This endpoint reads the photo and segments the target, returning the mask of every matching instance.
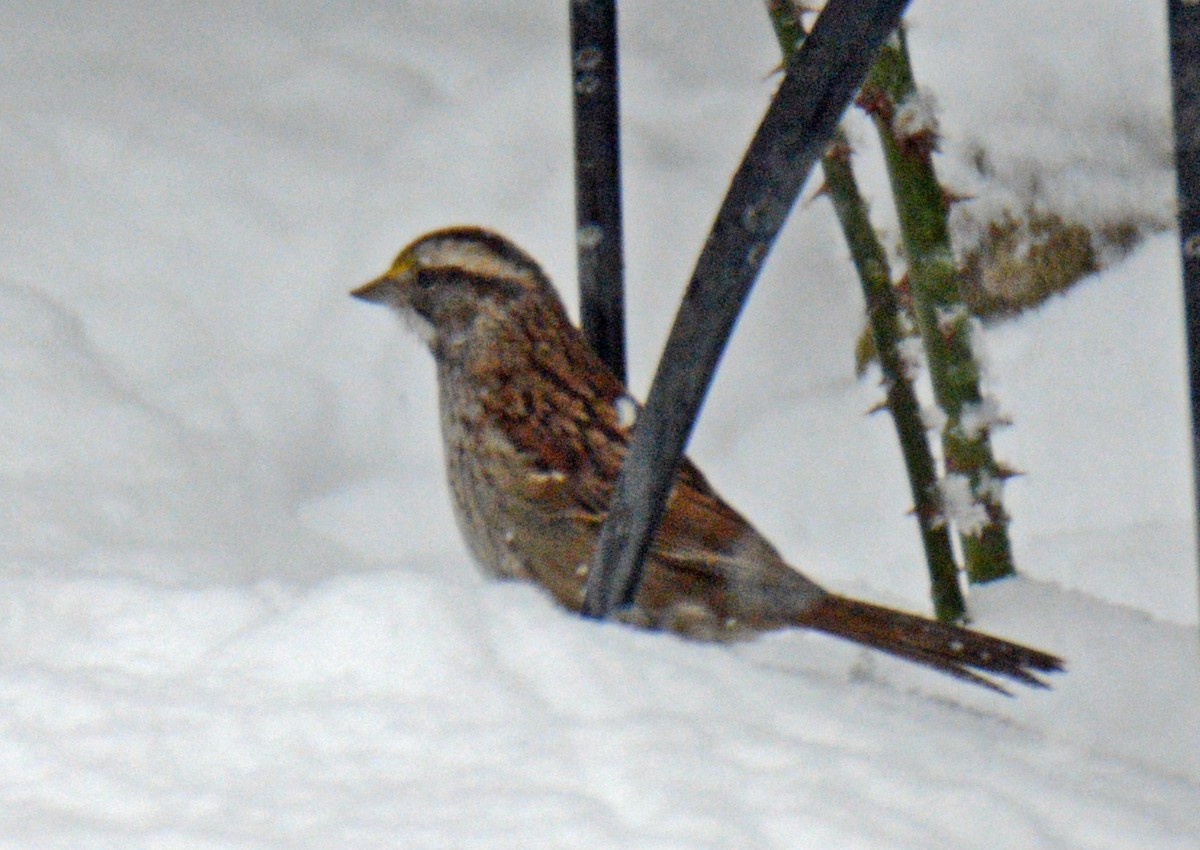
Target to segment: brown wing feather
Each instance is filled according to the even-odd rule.
[[[627,449],[629,431],[620,424],[616,404],[628,391],[586,345],[576,329],[553,315],[532,310],[505,330],[519,336],[508,350],[530,351],[535,361],[533,369],[497,364],[484,403],[504,427],[506,437],[539,468],[517,488],[531,510],[564,523],[551,536],[562,543],[537,544],[547,572],[581,550],[591,552],[599,525],[605,517],[613,485]],[[709,610],[716,619],[755,620],[757,629],[783,625],[801,600],[824,592],[785,564],[775,549],[717,494],[700,471],[685,457],[681,462],[664,517],[649,554],[639,602],[649,608],[677,606],[682,598]],[[578,608],[578,592],[565,587],[554,595]],[[562,584],[558,577],[544,583]]]

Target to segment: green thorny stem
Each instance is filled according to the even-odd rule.
[[[966,571],[970,582],[981,583],[1015,574],[1001,494],[1004,474],[993,455],[989,433],[995,418],[980,392],[980,370],[971,346],[976,326],[960,296],[957,265],[952,252],[947,221],[949,204],[933,168],[932,155],[937,143],[936,128],[927,116],[928,106],[918,97],[902,28],[884,44],[860,94],[859,104],[871,115],[880,136],[899,219],[902,239],[908,262],[908,278],[915,319],[927,355],[935,399],[946,416],[942,437],[947,492],[959,481],[969,487],[970,506],[979,510],[971,523],[958,522]]]
[[[931,595],[937,619],[950,623],[964,618],[965,607],[949,530],[941,515],[937,484],[937,467],[929,445],[917,395],[906,369],[898,346],[905,337],[901,317],[901,308],[892,284],[886,253],[873,228],[850,163],[850,147],[840,129],[821,161],[825,179],[824,192],[831,198],[862,285],[871,334],[879,359],[890,410],[908,475],[931,581]],[[786,62],[805,34],[791,0],[768,0],[767,7]]]
[[[905,337],[901,321],[901,309],[892,285],[886,255],[873,230],[851,169],[848,147],[835,145],[822,159],[827,191],[833,203],[862,284],[871,334],[879,359],[887,400],[908,474],[917,517],[930,574],[932,599],[937,619],[949,622],[961,620],[966,612],[948,526],[942,519],[937,481],[937,467],[929,445],[917,395],[901,354],[900,344]]]

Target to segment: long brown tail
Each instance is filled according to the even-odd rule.
[[[1056,656],[967,629],[895,610],[831,594],[797,616],[797,625],[829,633],[932,667],[955,677],[1010,695],[1008,690],[977,671],[993,674],[1033,687],[1048,687],[1034,672],[1056,672],[1064,669],[1064,662]]]

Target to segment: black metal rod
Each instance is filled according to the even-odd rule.
[[[645,406],[634,427],[629,451],[618,478],[588,576],[582,613],[598,618],[632,603],[652,536],[661,520],[683,449],[735,320],[761,266],[815,161],[824,151],[841,116],[864,79],[880,44],[896,27],[909,0],[830,0],[802,47],[789,60],[783,80],[733,179],[708,237],[674,323]]]
[[[616,0],[572,0],[570,7],[571,51],[574,105],[577,248],[582,330],[594,349],[623,382],[626,376],[624,315],[622,225],[620,178],[619,102]]]
[[[1198,522],[1200,528],[1200,5],[1184,0],[1168,0],[1168,12],[1177,180],[1177,211],[1182,262],[1184,307],[1192,421],[1194,483]]]

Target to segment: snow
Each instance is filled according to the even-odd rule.
[[[419,340],[346,292],[381,272],[406,240],[435,226],[472,221],[504,230],[540,259],[574,305],[568,54],[564,3],[361,3],[352,15],[321,4],[158,6],[125,3],[3,8],[0,191],[0,739],[0,848],[204,848],[771,848],[1193,848],[1200,837],[1200,648],[1177,252],[1173,233],[1152,234],[1129,256],[1023,319],[987,328],[988,386],[1014,424],[994,435],[1003,460],[1026,473],[1005,486],[1021,578],[970,593],[976,626],[1063,654],[1070,666],[1050,690],[1005,699],[818,635],[785,633],[728,649],[568,617],[532,588],[483,580],[459,543],[442,480],[433,371]],[[926,578],[890,422],[867,412],[883,391],[851,373],[862,302],[827,202],[799,205],[769,260],[707,403],[691,452],[716,486],[795,562],[831,588],[927,611]],[[1015,2],[991,9],[917,0],[910,40],[921,87],[938,98],[944,173],[983,210],[1035,200],[1090,223],[1125,217],[1151,230],[1170,220],[1172,182],[1162,11],[1152,4]],[[632,391],[643,394],[677,300],[735,161],[767,102],[778,50],[758,4],[706,3],[623,6],[625,143]],[[895,237],[881,189],[872,212]],[[881,168],[864,154],[864,181]],[[988,173],[970,165],[982,145]]]
[[[925,365],[925,351],[919,337],[914,335],[909,335],[900,340],[897,344],[897,348],[905,376],[911,381],[918,380]]]
[[[925,429],[935,434],[939,434],[943,431],[948,420],[948,416],[943,408],[939,405],[935,403],[922,405],[920,412],[922,423]],[[918,377],[920,373],[915,373],[914,377]]]
[[[934,137],[938,134],[937,107],[935,99],[927,92],[917,91],[910,93],[898,107],[893,121],[897,138],[902,141],[915,140],[918,136]]]
[[[960,412],[959,427],[965,437],[972,439],[999,426],[1007,424],[1008,420],[1000,411],[998,402],[994,397],[985,396],[978,402],[972,402],[964,404]]]
[[[949,521],[953,523],[955,531],[966,536],[978,536],[989,525],[989,518],[986,507],[973,489],[969,477],[960,473],[947,473],[938,482],[939,501],[942,507],[942,522]]]
[[[638,405],[629,395],[621,395],[614,401],[617,417],[617,423],[620,428],[628,430],[634,425],[638,414]]]

